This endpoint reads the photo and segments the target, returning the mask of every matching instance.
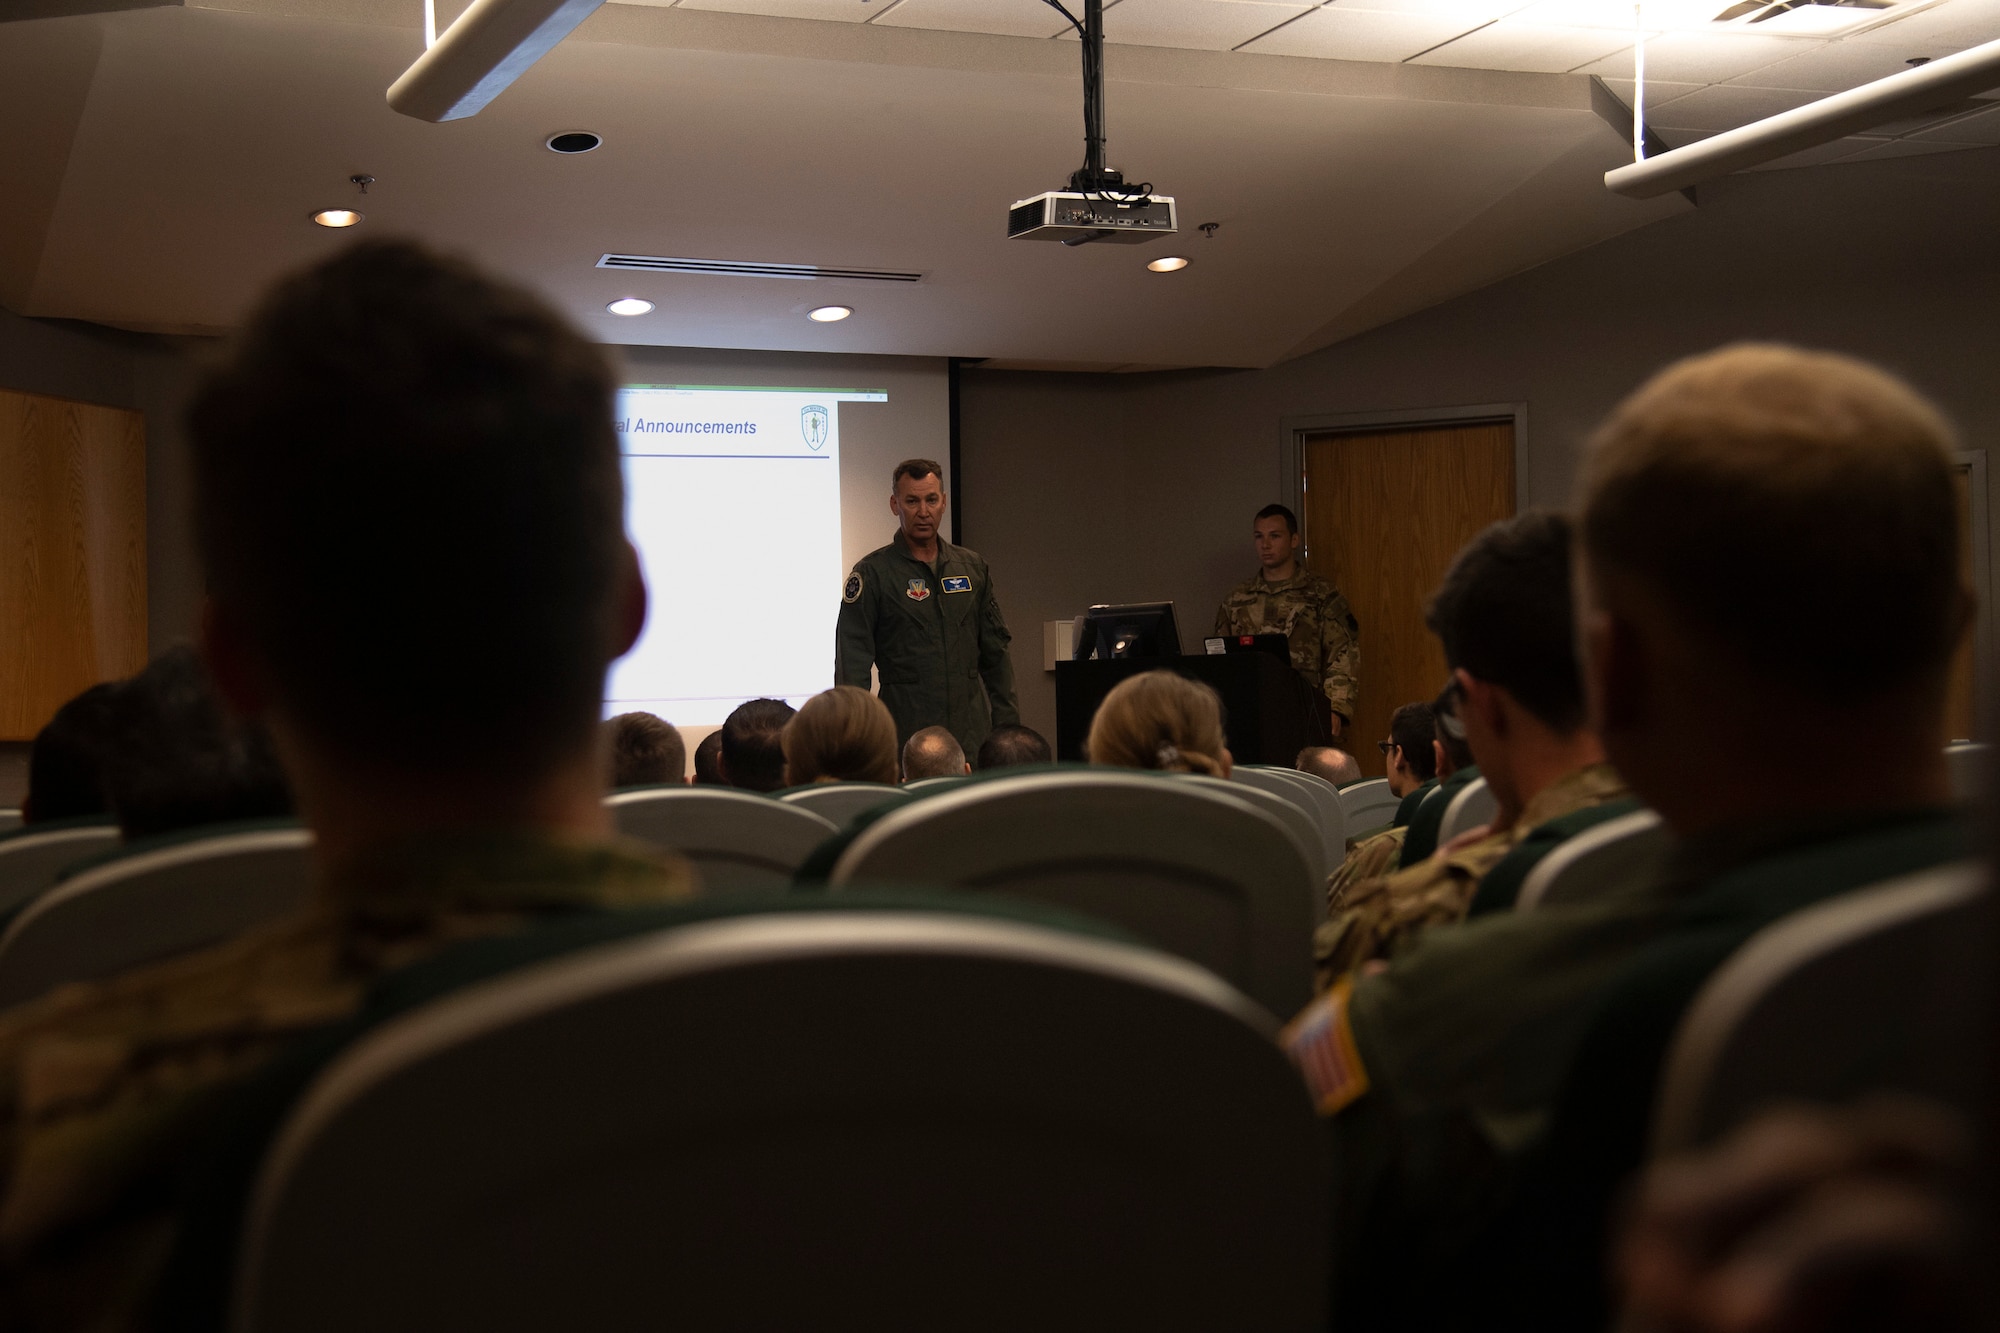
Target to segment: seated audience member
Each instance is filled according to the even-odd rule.
[[[1153,670],[1125,679],[1110,691],[1095,714],[1085,745],[1086,756],[1092,764],[1229,777],[1233,762],[1225,742],[1221,700],[1211,687],[1169,671]]]
[[[1428,703],[1419,702],[1403,705],[1391,716],[1391,738],[1378,744],[1385,757],[1389,790],[1406,801],[1435,786],[1436,753],[1433,710]],[[1396,870],[1409,823],[1399,805],[1398,818],[1388,828],[1359,840],[1349,837],[1346,860],[1330,875],[1327,890],[1330,915],[1339,911],[1349,887]]]
[[[785,787],[785,759],[780,736],[797,711],[784,701],[766,698],[747,701],[731,712],[721,730],[716,771],[725,784],[752,791],[773,792]]]
[[[846,781],[894,784],[899,776],[895,721],[887,708],[873,693],[845,684],[811,697],[785,726],[781,738],[787,786]]]
[[[597,730],[606,665],[637,638],[646,604],[636,556],[622,534],[621,462],[610,411],[617,380],[603,353],[535,297],[406,243],[363,243],[282,282],[251,317],[228,359],[202,383],[188,415],[198,542],[208,588],[203,650],[231,706],[268,724],[315,839],[319,887],[310,908],[220,946],[56,993],[0,1017],[0,1327],[102,1329],[138,1326],[173,1239],[177,1159],[207,1128],[223,1084],[247,1077],[298,1037],[354,1013],[376,978],[461,940],[521,930],[545,915],[657,903],[691,894],[688,867],[612,839]]]
[[[922,729],[913,734],[903,748],[902,755],[903,780],[909,782],[939,777],[960,777],[972,771],[959,742],[949,730],[939,725]]]
[[[1462,919],[1483,876],[1501,862],[1531,830],[1563,815],[1627,796],[1623,782],[1604,762],[1602,749],[1587,725],[1570,608],[1570,523],[1556,514],[1532,514],[1490,526],[1459,553],[1427,610],[1427,622],[1440,639],[1457,688],[1457,714],[1498,806],[1486,829],[1462,835],[1437,855],[1388,875],[1352,884],[1343,892],[1340,909],[1316,934],[1316,954],[1325,973],[1336,976],[1408,946],[1424,929]]]
[[[214,823],[292,815],[293,797],[264,727],[229,713],[194,648],[182,646],[164,652],[137,675],[119,685],[110,702],[116,741],[105,760],[105,780],[113,811],[127,841]]]
[[[611,786],[616,787],[685,783],[686,750],[679,728],[648,712],[636,711],[613,716],[604,725],[609,736],[611,755]]]
[[[1052,763],[1052,750],[1046,739],[1039,733],[1024,725],[1009,725],[994,728],[980,745],[976,760],[976,770],[982,772],[993,769],[1026,765],[1038,765]]]
[[[1364,778],[1358,762],[1351,753],[1337,747],[1317,746],[1301,750],[1295,762],[1296,769],[1319,777],[1338,787],[1360,782]]]
[[[1454,796],[1481,776],[1457,714],[1458,693],[1455,681],[1447,685],[1431,706],[1434,730],[1432,744],[1435,778],[1407,796],[1398,810],[1399,819],[1407,814],[1405,842],[1398,864],[1407,867],[1434,854],[1443,818]]]
[[[1953,483],[1953,433],[1935,410],[1898,379],[1846,357],[1746,344],[1673,365],[1619,407],[1587,453],[1583,482],[1581,611],[1594,714],[1607,751],[1681,842],[1661,885],[1673,902],[1659,935],[1612,973],[1570,1065],[1542,1153],[1492,1259],[1504,1268],[1521,1322],[1548,1329],[1603,1328],[1608,1210],[1643,1159],[1664,1056],[1690,1001],[1729,956],[1767,924],[1855,889],[1967,857],[1971,840],[1953,805],[1943,746],[1951,658],[1971,619],[1971,598],[1960,573],[1962,530]],[[1869,607],[1869,652],[1852,651],[1853,607]],[[1868,737],[1870,780],[1853,780],[1850,740]],[[1781,753],[1739,744],[1751,732],[1789,737]]]
[[[727,785],[720,772],[720,756],[723,739],[722,732],[720,727],[706,735],[698,744],[694,752],[692,782],[696,785]]]
[[[117,686],[107,681],[91,687],[62,705],[35,737],[28,758],[28,788],[22,802],[21,815],[24,826],[56,820],[110,815],[110,807],[103,769],[114,735],[111,699]]]

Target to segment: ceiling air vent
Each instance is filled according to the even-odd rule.
[[[812,280],[840,280],[903,283],[915,283],[922,279],[923,273],[915,272],[791,264],[618,254],[604,254],[596,264],[600,268],[654,272]]]

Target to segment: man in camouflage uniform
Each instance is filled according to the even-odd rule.
[[[305,1033],[354,1015],[377,977],[466,940],[522,930],[544,919],[670,902],[694,892],[686,863],[611,837],[597,733],[605,667],[636,638],[645,610],[637,563],[623,539],[619,454],[608,411],[617,380],[602,353],[534,298],[406,244],[364,244],[282,284],[245,331],[233,357],[204,384],[189,415],[200,547],[210,588],[203,649],[222,692],[235,709],[268,722],[315,838],[316,893],[299,913],[211,948],[55,992],[0,1015],[0,1328],[118,1330],[145,1325],[178,1228],[185,1166],[230,1104],[226,1085],[251,1077]]]
[[[1272,504],[1259,511],[1253,526],[1253,539],[1261,568],[1258,574],[1231,589],[1218,609],[1214,632],[1218,637],[1278,633],[1287,637],[1294,667],[1318,695],[1323,695],[1331,715],[1328,737],[1338,739],[1352,722],[1358,700],[1359,626],[1344,596],[1329,581],[1304,569],[1297,560],[1300,538],[1296,516],[1284,505]]]
[[[947,502],[936,462],[914,458],[899,464],[892,476],[891,508],[900,526],[891,542],[858,560],[846,582],[837,625],[835,683],[869,689],[872,665],[880,676],[879,696],[897,723],[899,745],[926,727],[944,726],[971,755],[993,728],[1019,724],[1009,647],[1011,637],[1000,610],[986,563],[975,551],[946,542],[939,532]]]

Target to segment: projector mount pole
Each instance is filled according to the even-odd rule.
[[[1122,174],[1105,167],[1105,90],[1103,48],[1103,0],[1084,0],[1083,21],[1078,26],[1081,41],[1084,96],[1085,156],[1084,166],[1072,174],[1070,185],[1072,191],[1088,194],[1121,193],[1123,184]]]

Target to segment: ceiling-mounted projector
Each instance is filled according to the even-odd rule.
[[[1176,232],[1175,199],[1153,193],[1151,183],[1128,186],[1120,172],[1105,166],[1103,31],[1103,0],[1085,0],[1083,21],[1078,21],[1059,0],[1044,0],[1068,19],[1081,37],[1084,88],[1085,164],[1071,175],[1067,189],[1052,190],[1017,201],[1009,210],[1007,234],[1010,239],[1056,240],[1069,247],[1096,242],[1137,244]]]

